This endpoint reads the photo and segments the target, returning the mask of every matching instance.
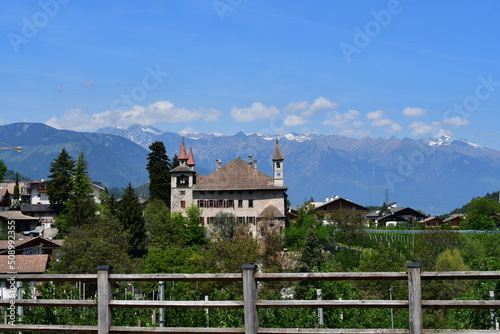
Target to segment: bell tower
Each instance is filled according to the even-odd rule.
[[[283,165],[284,158],[283,158],[279,145],[277,137],[275,147],[274,154],[272,159],[273,163],[273,175],[274,185],[277,186],[284,186]]]

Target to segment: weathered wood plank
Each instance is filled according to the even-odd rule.
[[[10,274],[6,275],[2,274],[0,277],[0,281],[11,279],[13,276],[15,279],[15,281],[33,281],[37,282],[48,281],[92,281],[97,282],[97,274]]]
[[[391,300],[393,301],[385,300],[257,300],[257,308],[316,308],[320,307],[327,308],[408,308],[408,301],[404,300]]]
[[[0,324],[0,332],[46,332],[69,333],[97,333],[97,326],[90,326],[68,325],[30,325],[18,324],[12,325],[4,324]]]
[[[447,279],[500,279],[500,271],[438,271],[436,272],[421,272],[421,280]]]
[[[243,308],[244,304],[243,301],[161,301],[153,300],[155,301],[141,300],[112,300],[108,303],[111,307],[134,308],[139,308],[143,307],[148,308],[184,308],[188,309],[197,308],[221,308],[228,309]]]
[[[0,306],[6,306],[10,304],[12,300],[16,306],[24,306],[47,307],[51,306],[56,307],[97,307],[97,300],[68,300],[46,299],[38,299],[40,300],[32,299],[13,299],[15,300],[7,299],[0,299]]]
[[[112,274],[108,277],[110,281],[178,281],[242,281],[242,273],[221,273],[219,274]]]
[[[408,276],[406,272],[330,272],[326,273],[263,273],[254,275],[257,281],[317,281],[340,280],[406,280]]]
[[[422,308],[456,308],[479,309],[500,309],[500,300],[422,300]]]
[[[146,334],[152,333],[183,334],[196,334],[201,333],[214,334],[219,333],[223,334],[228,333],[244,333],[244,328],[226,328],[204,327],[137,327],[115,326],[110,326],[110,333],[123,333]]]
[[[409,329],[342,329],[320,328],[260,328],[258,331],[259,334],[317,334],[370,334],[374,333],[395,334],[409,334]]]

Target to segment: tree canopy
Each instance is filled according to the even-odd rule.
[[[496,219],[498,219],[500,212],[500,203],[496,200],[490,198],[481,197],[475,198],[467,205],[467,210],[466,217],[461,227],[469,229],[482,230],[491,230],[496,228]]]

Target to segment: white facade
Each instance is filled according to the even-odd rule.
[[[184,152],[184,143],[181,144],[180,165],[171,171],[171,211],[181,211],[185,216],[185,210],[193,204],[202,209],[201,222],[209,228],[212,220],[220,212],[233,214],[241,222],[247,223],[254,236],[258,236],[264,234],[259,223],[263,221],[272,221],[277,222],[280,228],[284,227],[286,208],[286,189],[284,185],[283,168],[283,159],[277,141],[273,161],[274,170],[272,178],[258,170],[255,161],[246,162],[238,158],[225,165],[218,165],[217,170],[207,176],[197,175],[194,169],[194,160],[190,151],[191,164]]]

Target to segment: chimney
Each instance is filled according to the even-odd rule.
[[[254,167],[257,171],[257,159],[255,159],[253,160],[254,164]]]
[[[216,170],[220,169],[220,168],[222,164],[222,160],[220,159],[216,159]]]
[[[251,165],[252,165],[253,159],[252,155],[250,155],[252,154],[248,155],[248,164]]]

